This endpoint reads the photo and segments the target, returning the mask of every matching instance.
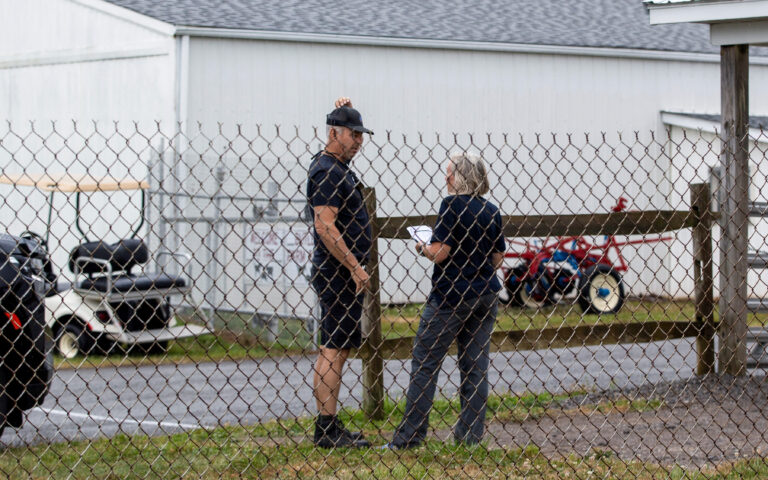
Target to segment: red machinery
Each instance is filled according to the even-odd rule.
[[[524,246],[524,251],[506,252],[504,257],[521,260],[515,267],[502,269],[509,303],[534,308],[557,302],[576,291],[579,305],[585,313],[616,313],[624,303],[626,293],[620,272],[626,272],[629,266],[620,251],[623,246],[669,241],[673,237],[663,237],[637,240],[617,241],[614,236],[605,236],[602,244],[594,244],[579,236],[545,239],[541,242],[509,240],[512,245]],[[611,211],[617,212],[625,210],[627,201],[623,196]]]

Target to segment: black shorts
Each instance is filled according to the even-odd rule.
[[[326,348],[341,349],[359,348],[362,342],[361,319],[363,306],[364,292],[357,296],[355,284],[348,270],[342,268],[333,270],[319,269],[313,269],[312,284],[318,296],[321,308],[320,331],[320,344]]]

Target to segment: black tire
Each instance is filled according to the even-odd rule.
[[[10,407],[6,394],[0,394],[0,438],[6,427],[7,423],[7,412],[10,408]]]
[[[516,306],[525,306],[521,302],[519,292],[522,287],[523,283],[517,280],[522,277],[527,273],[527,269],[525,265],[520,265],[510,270],[509,270],[504,281],[504,285],[506,292],[506,298],[502,299],[505,304]]]
[[[580,283],[578,303],[585,314],[616,314],[622,307],[626,297],[624,285],[620,274],[607,265],[595,265],[585,271]]]
[[[61,357],[68,359],[75,358],[78,354],[83,355],[91,354],[96,349],[96,341],[94,337],[75,320],[71,320],[58,328],[56,334],[56,349]]]
[[[515,298],[515,304],[524,308],[535,309],[539,309],[547,306],[553,303],[550,295],[546,295],[541,299],[537,299],[529,293],[536,289],[536,284],[531,280],[525,280],[517,290]]]

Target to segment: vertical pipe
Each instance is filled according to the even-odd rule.
[[[174,149],[174,158],[169,169],[172,184],[171,188],[172,192],[170,199],[173,218],[177,219],[181,217],[188,202],[187,197],[177,195],[184,192],[184,181],[189,175],[189,166],[184,163],[184,153],[189,146],[188,121],[189,86],[190,38],[187,34],[177,38],[176,46],[175,97],[175,129],[172,140]],[[176,221],[171,223],[171,244],[168,249],[175,252],[180,250],[183,245],[184,230],[194,231],[194,224],[188,226],[181,222]]]
[[[151,236],[153,233],[153,223],[152,215],[154,211],[152,207],[153,198],[152,196],[152,192],[155,187],[154,182],[154,177],[153,172],[156,166],[160,161],[158,157],[158,152],[152,148],[150,143],[151,154],[147,164],[147,172],[146,176],[148,187],[146,190],[142,190],[142,200],[141,215],[143,216],[142,225],[145,221],[147,224],[147,233],[143,239],[148,245],[152,245]],[[137,230],[134,236],[134,239],[139,233]]]
[[[206,302],[209,308],[208,328],[214,330],[214,325],[216,308],[219,306],[217,281],[219,277],[219,268],[217,251],[220,249],[220,240],[218,232],[218,225],[221,221],[222,216],[221,199],[225,174],[225,168],[219,163],[215,169],[215,173],[216,187],[213,198],[214,211],[213,218],[208,222],[209,230],[207,237],[208,257],[207,265],[208,275],[208,287],[206,295]]]
[[[159,250],[170,250],[166,244],[167,226],[165,218],[166,214],[165,209],[166,200],[165,179],[165,140],[161,139],[158,152],[158,170],[156,180],[156,186],[154,190],[157,194],[158,204],[157,233],[159,244]],[[165,260],[159,265],[162,272],[164,268],[167,264],[168,260]]]

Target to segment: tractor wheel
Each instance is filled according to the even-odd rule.
[[[519,291],[522,287],[523,282],[518,279],[524,277],[527,272],[527,268],[523,265],[520,265],[508,271],[507,275],[504,281],[504,285],[506,292],[506,297],[500,297],[504,303],[515,306],[524,306],[524,304],[520,302],[519,295]]]
[[[622,279],[618,272],[605,265],[596,265],[586,270],[582,278],[579,295],[579,305],[584,313],[605,314],[613,314],[618,312],[624,303],[626,295]]]
[[[536,286],[535,282],[528,280],[520,285],[515,295],[515,304],[526,308],[535,309],[539,309],[552,303],[548,296],[549,295],[542,295],[535,292]]]

